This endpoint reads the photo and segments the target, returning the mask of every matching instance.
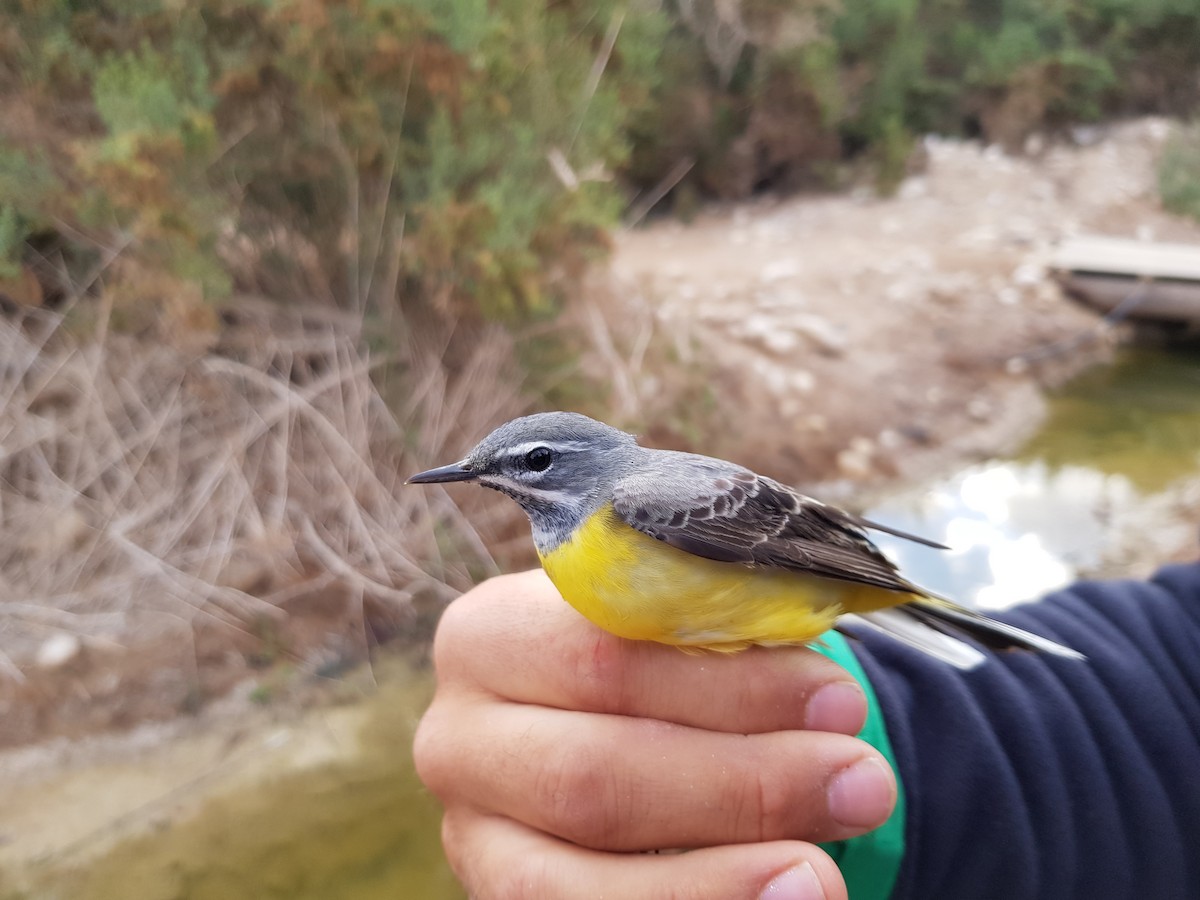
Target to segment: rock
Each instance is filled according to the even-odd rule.
[[[874,442],[869,438],[862,436],[856,436],[850,442],[849,449],[868,457],[874,454],[876,447]]]
[[[840,473],[845,477],[855,480],[866,480],[873,472],[873,464],[874,446],[873,442],[866,438],[859,437],[852,440],[849,447],[839,452],[836,457],[836,464]]]
[[[803,314],[793,317],[790,321],[791,326],[814,344],[823,353],[830,356],[840,356],[844,354],[848,346],[848,340],[843,331],[822,317],[812,314]]]
[[[781,329],[777,329],[761,335],[761,341],[768,350],[774,353],[785,354],[795,349],[799,342],[797,335],[793,332]]]
[[[1041,283],[1045,278],[1045,271],[1041,266],[1031,262],[1024,262],[1015,269],[1012,275],[1013,282],[1019,286],[1032,286]]]
[[[899,427],[898,432],[916,444],[923,446],[927,446],[933,443],[933,434],[929,427],[915,423],[909,423]]]
[[[950,306],[960,305],[965,297],[977,286],[977,277],[968,272],[962,271],[956,271],[937,275],[932,279],[927,288],[929,297],[940,304]]]
[[[767,284],[796,276],[800,270],[798,263],[794,260],[787,259],[773,261],[763,266],[759,274],[759,279],[762,283]]]
[[[785,309],[790,310],[804,307],[805,303],[804,297],[798,290],[773,288],[755,291],[753,295],[756,307],[760,309]]]
[[[816,381],[815,377],[811,372],[801,369],[795,369],[791,373],[788,379],[791,389],[799,393],[811,393],[814,389],[816,385]]]
[[[992,416],[993,408],[991,402],[981,397],[976,397],[969,401],[967,408],[968,415],[973,419],[977,421],[986,421]]]
[[[42,643],[35,654],[35,662],[41,668],[47,670],[59,670],[80,656],[83,647],[82,643],[78,637],[72,634],[62,632],[52,636]]]
[[[829,426],[827,417],[818,413],[814,413],[806,416],[802,421],[803,427],[815,434],[825,434],[828,430]]]
[[[889,450],[897,449],[903,442],[903,438],[900,432],[894,429],[888,428],[881,431],[877,437],[878,444],[881,448]]]
[[[904,180],[901,184],[896,194],[899,199],[906,200],[910,200],[924,197],[929,194],[929,185],[928,178],[924,176],[913,176]]]
[[[997,299],[1002,305],[1011,306],[1017,305],[1021,299],[1021,294],[1017,289],[1010,286],[1007,286],[1000,289],[997,293]]]

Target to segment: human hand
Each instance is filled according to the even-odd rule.
[[[897,795],[893,773],[876,750],[854,737],[867,714],[863,692],[843,669],[811,650],[754,648],[735,655],[687,655],[673,647],[615,638],[592,625],[564,603],[545,575],[539,571],[492,579],[449,605],[435,639],[438,691],[418,730],[414,750],[417,773],[444,805],[443,842],[451,865],[475,900],[595,897],[648,898],[846,898],[846,889],[835,863],[811,842],[846,838],[875,828],[889,816]],[[687,854],[646,855],[638,851],[697,847]]]

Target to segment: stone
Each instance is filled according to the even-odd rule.
[[[79,656],[83,648],[82,643],[78,637],[69,633],[61,632],[53,635],[42,643],[36,652],[35,661],[40,668],[47,670],[57,670],[63,668]]]
[[[801,314],[793,317],[790,321],[792,327],[815,345],[820,352],[830,356],[841,356],[846,352],[849,342],[844,332],[825,318],[812,314]]]

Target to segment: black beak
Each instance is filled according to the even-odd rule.
[[[407,479],[406,484],[424,484],[458,482],[475,480],[477,476],[474,472],[467,468],[461,462],[436,468],[413,475]]]

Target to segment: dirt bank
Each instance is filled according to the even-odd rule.
[[[670,342],[684,371],[705,373],[711,387],[704,399],[720,424],[704,437],[710,448],[799,483],[838,480],[825,488],[845,493],[1001,452],[1026,438],[1042,417],[1041,389],[1104,356],[1106,341],[1079,340],[1097,331],[1097,318],[1066,299],[1045,268],[1057,241],[1080,232],[1200,243],[1200,225],[1165,214],[1158,204],[1155,164],[1170,126],[1148,119],[1077,132],[1076,144],[1031,142],[1028,154],[1017,158],[977,143],[930,138],[924,143],[925,170],[904,182],[892,199],[859,195],[774,199],[706,212],[689,224],[665,221],[619,235],[609,280],[602,284],[602,301],[628,349],[618,402],[648,421],[668,424],[647,429],[663,444],[688,443],[690,436],[661,412],[681,396],[636,354],[654,335]]]

